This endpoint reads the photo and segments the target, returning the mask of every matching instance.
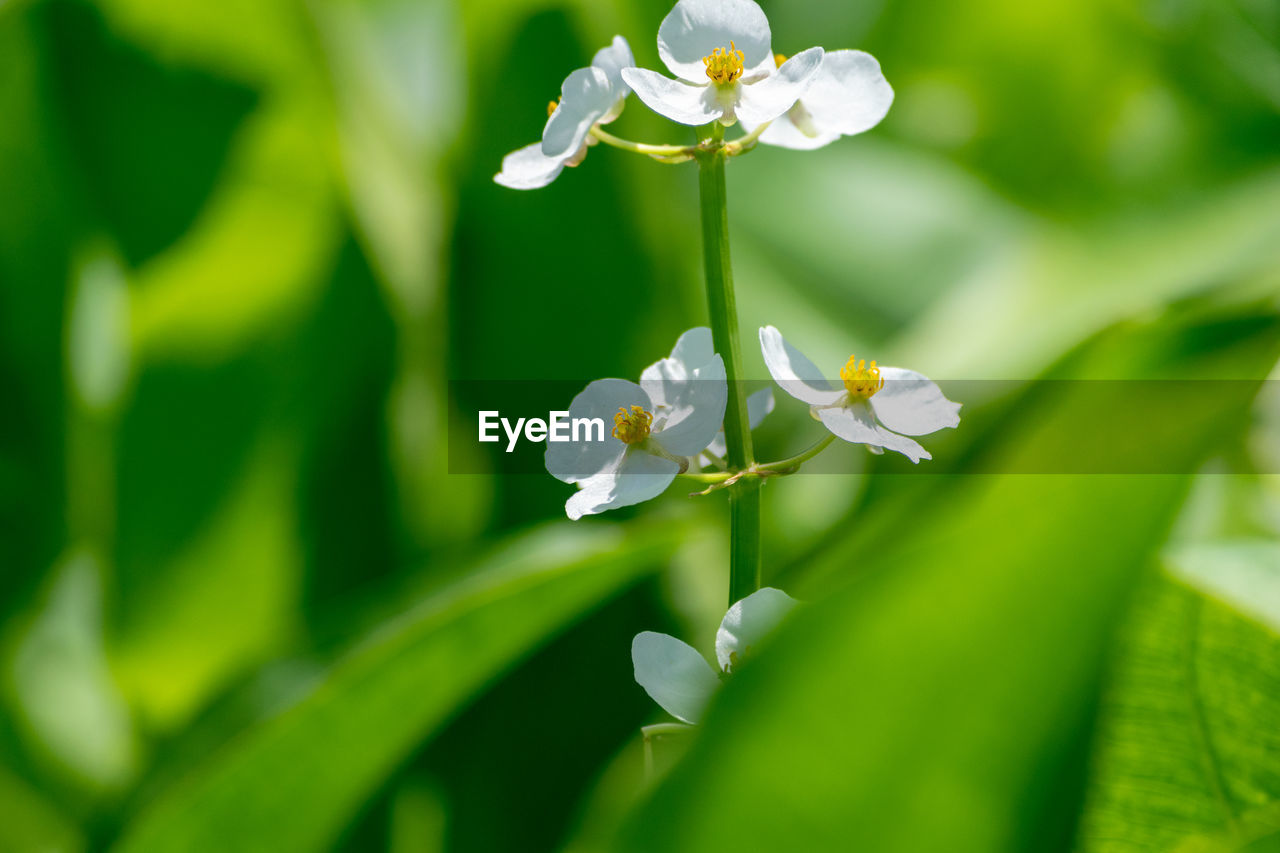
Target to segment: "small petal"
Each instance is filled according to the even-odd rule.
[[[868,53],[855,50],[839,50],[825,54],[819,72],[804,95],[803,102],[821,132],[831,131],[846,135],[854,135],[870,129],[878,124],[888,112],[894,97],[893,90],[884,77],[878,61]]]
[[[636,405],[651,411],[653,407],[648,396],[642,388],[634,383],[619,379],[594,380],[572,400],[568,410],[571,418],[600,418],[603,422],[604,441],[589,440],[598,436],[598,430],[588,430],[580,434],[580,441],[548,442],[544,457],[546,468],[556,478],[566,483],[580,482],[620,461],[626,445],[611,434],[614,414],[621,408]]]
[[[726,671],[739,662],[775,628],[798,602],[779,589],[764,587],[732,605],[723,619],[716,636],[716,654],[720,668]]]
[[[624,97],[629,90],[622,78],[621,73],[622,69],[635,66],[635,61],[632,52],[626,39],[620,35],[616,35],[609,46],[601,49],[594,55],[591,65],[605,72],[615,97]]]
[[[898,452],[910,458],[913,463],[932,457],[923,447],[913,440],[893,432],[877,424],[870,408],[864,401],[847,406],[820,408],[816,411],[824,425],[837,436],[849,442],[866,445],[870,448],[880,447]]]
[[[650,454],[632,445],[616,463],[581,481],[582,488],[566,502],[566,514],[573,521],[582,517],[640,503],[662,494],[674,479],[680,467],[675,461]]]
[[[696,724],[700,719],[708,703],[719,687],[719,679],[704,658],[689,645],[669,635],[646,631],[636,635],[631,646],[635,679],[651,698],[671,715],[687,723]]]
[[[714,87],[707,85],[696,85],[677,80],[673,80],[651,70],[639,68],[627,68],[622,71],[623,79],[646,106],[663,116],[679,123],[695,126],[706,124],[723,116],[725,111],[723,105],[718,101]]]
[[[550,157],[566,157],[579,150],[585,141],[592,125],[608,112],[614,104],[615,95],[604,70],[594,67],[575,69],[564,81],[561,100],[545,126],[542,139],[542,152]]]
[[[847,392],[826,379],[815,365],[786,341],[775,327],[767,326],[760,329],[759,334],[763,358],[773,378],[783,390],[795,398],[812,405],[826,406],[834,404],[843,398]]]
[[[744,54],[745,77],[774,67],[769,23],[762,9],[752,0],[680,0],[662,22],[658,34],[658,48],[661,59],[674,75],[690,82],[705,83],[708,79],[702,59],[718,48],[728,50],[731,42]]]
[[[803,51],[787,60],[777,70],[758,82],[742,86],[742,93],[736,108],[736,115],[746,124],[758,125],[776,118],[789,110],[806,91],[812,78],[817,74],[823,55],[822,47],[814,47]]]
[[[713,360],[715,356],[710,328],[696,327],[682,334],[675,344],[670,356],[652,364],[642,372],[640,383],[656,407],[673,406],[677,401],[677,394],[686,389],[686,382],[695,370]]]
[[[711,361],[694,371],[682,390],[675,393],[671,411],[661,429],[653,432],[651,440],[658,442],[668,453],[677,456],[693,456],[703,451],[715,438],[722,425],[727,401],[726,375],[723,361],[719,355],[714,355]]]
[[[901,368],[880,368],[884,386],[869,400],[877,419],[887,428],[906,435],[922,435],[958,426],[960,404],[948,400],[937,385],[922,374]]]
[[[525,190],[540,188],[550,184],[564,168],[564,158],[548,157],[542,153],[541,143],[534,143],[504,156],[501,172],[494,176],[494,182],[512,189]]]

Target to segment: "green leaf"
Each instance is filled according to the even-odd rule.
[[[864,580],[810,606],[780,632],[775,645],[730,680],[709,715],[698,743],[628,827],[625,850],[837,849],[887,851],[1064,849],[1069,822],[1056,808],[1070,808],[1072,759],[1078,751],[1104,642],[1135,572],[1160,538],[1180,498],[1183,477],[1024,477],[974,478],[943,511],[905,529],[898,544],[863,557]],[[1109,528],[1109,519],[1126,514],[1124,528]],[[1081,533],[1106,528],[1105,538]]]
[[[1149,583],[1130,630],[1103,713],[1082,835],[1084,853],[1136,853],[1141,850],[1192,853],[1269,850],[1280,841],[1280,656],[1280,633],[1242,612],[1243,607],[1263,618],[1277,615],[1276,589],[1280,576],[1280,552],[1273,543],[1230,543],[1173,554],[1170,567],[1182,581],[1166,574]]]
[[[639,575],[673,549],[682,528],[632,529],[627,537],[619,526],[560,527],[507,544],[481,571],[429,598],[420,608],[374,632],[332,668],[314,690],[291,709],[249,731],[149,806],[127,827],[115,849],[135,853],[147,851],[326,850],[365,799],[405,757],[490,679]]]
[[[41,850],[74,853],[85,849],[87,845],[77,826],[50,801],[7,768],[0,764],[0,850],[11,851]]]

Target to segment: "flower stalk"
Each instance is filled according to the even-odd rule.
[[[835,434],[829,434],[806,450],[794,456],[774,462],[757,465],[754,469],[757,472],[782,474],[793,473],[798,469],[800,465],[819,454],[829,446],[835,439]]]
[[[753,452],[745,391],[735,294],[733,285],[728,232],[725,166],[724,125],[714,121],[703,136],[696,157],[698,163],[705,278],[711,327],[715,349],[724,359],[728,391],[724,423],[727,462],[730,470],[745,471],[754,464]],[[760,588],[760,481],[755,478],[744,478],[729,486],[731,529],[729,599],[731,605]]]
[[[684,162],[693,158],[694,148],[686,146],[640,143],[624,139],[605,130],[597,125],[592,127],[589,132],[594,139],[621,150],[648,156],[660,162],[675,163]]]

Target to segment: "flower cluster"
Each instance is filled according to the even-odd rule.
[[[659,26],[657,52],[672,77],[636,66],[628,42],[620,35],[595,55],[590,66],[575,70],[565,79],[559,100],[551,102],[541,141],[507,154],[494,181],[512,189],[536,189],[550,184],[566,166],[578,166],[591,146],[601,141],[676,161],[682,146],[649,146],[623,142],[601,130],[620,116],[632,91],[649,108],[672,121],[689,126],[742,124],[752,141],[800,150],[819,148],[843,136],[861,133],[881,122],[893,100],[893,92],[872,55],[856,50],[827,51],[815,46],[788,57],[774,53],[769,21],[754,0],[680,0]]]
[[[710,484],[705,491],[731,487],[736,501],[755,499],[756,512],[733,513],[735,530],[743,518],[756,527],[746,536],[732,538],[731,603],[716,638],[717,672],[693,648],[670,636],[645,631],[636,636],[631,650],[636,681],[668,712],[686,723],[696,723],[724,677],[734,671],[796,603],[785,592],[758,588],[758,498],[758,480],[791,473],[838,438],[880,454],[889,449],[915,462],[932,457],[914,437],[959,425],[959,405],[948,400],[934,382],[916,372],[849,356],[834,381],[769,325],[758,330],[762,359],[779,388],[804,403],[830,433],[807,452],[775,463],[755,463],[749,434],[775,406],[769,388],[746,398],[737,384],[743,375],[737,351],[737,319],[729,309],[716,330],[697,327],[682,334],[669,355],[643,370],[638,383],[620,379],[596,379],[572,400],[568,417],[613,428],[548,445],[544,462],[551,475],[578,488],[565,505],[570,520],[632,505],[661,495],[679,475]],[[620,36],[564,80],[560,98],[550,104],[541,140],[506,156],[496,182],[519,190],[547,186],[567,167],[581,164],[592,144],[603,143],[672,164],[697,159],[702,177],[704,214],[724,216],[723,162],[760,144],[807,150],[871,129],[886,115],[894,96],[875,59],[861,51],[808,48],[788,57],[774,52],[768,20],[754,0],[680,0],[659,26],[657,52],[672,77],[636,66],[628,43]],[[618,118],[632,92],[650,109],[677,123],[701,128],[696,145],[651,145],[623,140],[603,128]],[[708,291],[713,307],[733,305],[726,238],[707,228]],[[743,127],[742,136],[726,139],[725,128]],[[725,430],[726,411],[732,413],[731,430]]]
[[[720,466],[725,446],[722,426],[728,395],[723,358],[714,351],[710,328],[698,327],[681,334],[669,356],[645,368],[638,384],[620,378],[592,381],[569,405],[569,418],[599,418],[614,425],[610,436],[598,442],[585,433],[580,440],[549,444],[545,456],[546,469],[559,480],[580,486],[565,506],[571,520],[638,503],[662,494],[679,474]],[[781,336],[777,329],[769,325],[759,330],[762,357],[779,388],[810,406],[812,414],[837,437],[877,452],[893,450],[917,462],[932,456],[911,437],[959,425],[959,404],[947,400],[936,384],[918,372],[849,359],[838,384],[824,378],[820,370]],[[766,388],[748,398],[749,425],[754,429],[774,407],[773,395]]]

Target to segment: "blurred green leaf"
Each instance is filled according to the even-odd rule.
[[[53,853],[73,853],[84,849],[86,845],[76,826],[57,810],[55,806],[5,768],[0,765],[0,851],[49,851]]]
[[[1184,494],[1189,475],[1157,476],[1010,476],[961,478],[942,484],[949,500],[913,500],[899,504],[860,538],[856,516],[848,535],[861,546],[838,548],[846,584],[827,572],[819,576],[837,591],[798,614],[777,636],[776,646],[728,681],[689,756],[627,824],[622,847],[633,850],[819,849],[1041,851],[1070,849],[1083,781],[1083,760],[1105,650],[1133,583],[1163,538]],[[1274,323],[1261,320],[1222,337],[1204,333],[1194,322],[1121,327],[1085,349],[1105,351],[1115,369],[1145,372],[1151,359],[1195,358],[1252,376],[1266,371],[1275,359]],[[1147,441],[1172,470],[1190,472],[1242,421],[1250,401],[1246,395],[1179,430],[1152,430]],[[1085,423],[1099,415],[1069,393],[1007,418],[992,452],[1016,458],[1046,420]]]
[[[682,528],[669,527],[626,538],[619,527],[559,527],[549,529],[541,541],[530,536],[508,543],[486,568],[430,598],[422,607],[377,631],[336,664],[314,691],[292,708],[247,733],[145,809],[125,831],[116,849],[124,851],[325,850],[364,800],[406,754],[439,727],[478,688],[555,633],[631,581],[674,548]]]
[[[220,506],[211,513],[204,528],[192,535],[171,559],[160,563],[130,590],[129,619],[118,627],[112,648],[113,668],[134,708],[151,727],[165,732],[188,720],[194,711],[231,677],[275,651],[296,625],[294,605],[298,595],[302,562],[294,532],[296,523],[287,499],[294,484],[296,462],[279,440],[263,442]]]
[[[253,107],[254,93],[242,86],[195,70],[167,65],[129,43],[113,38],[98,10],[86,3],[66,1],[43,3],[38,12],[44,16],[54,55],[55,95],[67,126],[65,141],[79,163],[88,201],[114,236],[128,262],[135,265],[166,248],[190,226],[216,184],[238,126]]]
[[[98,796],[116,793],[135,778],[142,758],[129,710],[113,678],[103,643],[102,621],[104,573],[101,560],[88,549],[69,552],[52,571],[46,599],[14,637],[13,648],[6,650],[5,693],[24,731],[27,749],[54,778],[67,782],[74,790]]]
[[[927,372],[931,365],[945,365],[950,378],[1023,378],[1038,372],[1062,353],[1099,330],[1123,319],[1148,316],[1175,301],[1206,295],[1273,295],[1280,225],[1271,213],[1280,202],[1280,172],[1271,170],[1157,216],[1135,220],[1105,221],[1077,230],[1044,229],[994,259],[989,267],[947,291],[912,327],[899,347]]]
[[[1280,570],[1277,548],[1251,543],[1233,543],[1171,557],[1178,575],[1199,581],[1201,590],[1165,575],[1153,580],[1146,588],[1105,704],[1082,835],[1083,853],[1135,853],[1141,851],[1216,853],[1274,848],[1253,845],[1280,841],[1280,701],[1280,634],[1242,614],[1229,600],[1254,608],[1270,608],[1272,620],[1280,618],[1277,595]],[[1222,598],[1208,590],[1225,590]]]

